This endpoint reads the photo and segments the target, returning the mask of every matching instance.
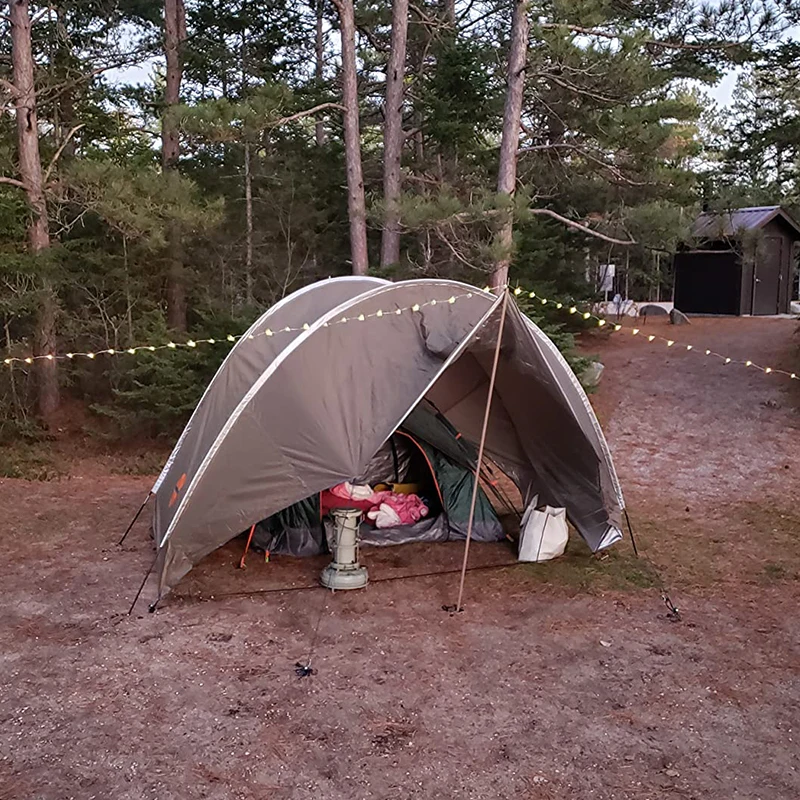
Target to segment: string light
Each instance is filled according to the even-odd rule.
[[[185,342],[170,341],[162,345],[143,345],[122,349],[110,348],[93,352],[69,352],[61,355],[52,353],[35,356],[16,357],[8,356],[3,359],[3,365],[25,364],[30,365],[39,360],[73,360],[77,358],[86,358],[92,360],[101,355],[115,356],[122,355],[136,355],[141,352],[153,352],[165,350],[195,349],[200,345],[214,345],[222,343],[233,343],[245,337],[250,341],[259,336],[272,337],[279,333],[302,332],[310,330],[311,325],[305,321],[300,327],[285,326],[278,331],[267,328],[257,334],[227,334],[224,339],[209,338],[203,339],[190,339]],[[410,312],[416,313],[427,307],[431,307],[445,303],[452,305],[463,299],[472,299],[475,295],[472,290],[463,294],[452,295],[445,300],[432,299],[423,303],[415,303],[409,306],[392,309],[381,309],[369,314],[361,313],[352,317],[344,316],[332,323],[326,322],[322,325],[327,328],[331,324],[338,325],[356,321],[363,322],[371,318],[381,318],[388,315],[399,315]],[[489,286],[484,290],[489,292]]]
[[[203,344],[234,343],[245,336],[251,340],[260,334],[271,338],[277,332],[267,328],[258,334],[226,334],[224,340],[212,338],[191,340],[184,342],[169,342],[163,345],[143,345],[120,350],[113,348],[92,352],[71,352],[61,355],[55,354],[21,357],[7,356],[2,363],[7,366],[24,363],[29,365],[44,358],[49,361],[80,358],[94,359],[100,355],[135,355],[142,351],[151,352],[183,348],[194,349]],[[362,322],[372,317],[381,318],[388,314],[400,315],[405,312],[417,313],[423,308],[443,302],[453,304],[459,300],[473,298],[474,292],[453,296],[444,301],[431,300],[421,304],[417,303],[407,307],[388,310],[381,310],[368,314],[361,313],[354,317],[343,317],[338,320],[323,323],[324,327],[358,321]],[[721,360],[725,364],[737,363],[757,369],[766,374],[779,374],[794,380],[800,380],[797,373],[769,367],[762,367],[749,359],[745,361],[736,360],[708,349],[696,351]],[[512,291],[516,298],[525,293],[530,299],[538,299],[542,306],[550,304],[573,315],[579,312],[578,307],[537,295],[535,291],[517,285]],[[607,326],[607,320],[589,311],[580,312],[584,320],[594,319],[598,328]],[[646,337],[649,342],[662,342],[668,347],[674,347],[676,341],[650,333]],[[629,328],[616,323],[609,326],[615,332],[628,331],[635,336],[641,333],[640,327]],[[299,327],[284,326],[279,332],[295,332],[308,331],[311,326],[306,322]],[[695,349],[692,344],[685,344],[685,348],[688,353]],[[488,285],[482,290],[487,293],[491,291]]]
[[[798,373],[767,367],[762,367],[751,360],[739,360],[724,356],[709,349],[696,350],[697,353],[703,352],[706,356],[720,359],[725,365],[737,363],[747,367],[755,368],[766,374],[779,374],[793,380],[800,380]],[[587,311],[581,313],[581,317],[585,320],[593,319],[598,328],[607,326],[608,321],[596,314]],[[654,334],[650,334],[646,336],[648,342],[662,342],[668,347],[672,347],[679,343],[674,340]],[[619,324],[614,324],[609,326],[614,332],[628,331],[635,336],[641,333],[641,329],[637,327],[629,328]],[[523,287],[517,286],[514,290],[515,296],[527,291],[529,297],[536,297],[535,292],[527,290]],[[563,303],[556,303],[551,299],[539,297],[540,301],[544,306],[548,302],[560,309],[564,307]],[[579,313],[577,306],[571,305],[565,309],[571,314]],[[695,351],[694,344],[682,345],[687,352]]]

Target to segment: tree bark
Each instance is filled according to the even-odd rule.
[[[529,21],[527,15],[527,0],[515,0],[507,72],[507,86],[499,160],[497,192],[500,199],[514,197],[517,177],[517,157],[525,79],[525,69],[529,32]],[[496,233],[496,242],[500,255],[493,268],[490,278],[490,285],[495,288],[507,285],[513,245],[513,212],[509,207],[500,216],[500,220]]]
[[[444,19],[447,26],[454,29],[456,25],[456,7],[455,0],[442,0],[442,7]]]
[[[31,215],[28,231],[28,246],[32,255],[40,254],[50,248],[50,238],[47,207],[40,156],[34,76],[35,68],[32,51],[30,13],[28,0],[9,0],[9,10],[12,44],[12,60],[18,147],[18,164],[20,180],[23,185]],[[42,287],[37,316],[34,354],[38,356],[54,355],[56,347],[56,324],[57,300],[51,280],[46,276],[41,279]],[[59,407],[59,393],[57,363],[54,359],[36,359],[37,397],[37,409],[41,418],[46,422]]]
[[[179,103],[183,69],[182,60],[182,51],[186,36],[185,9],[184,0],[165,0],[164,17],[166,73],[163,116],[162,121],[162,165],[165,175],[177,169],[180,152],[180,140],[177,124],[170,114],[171,109]],[[167,278],[167,322],[170,327],[183,332],[187,327],[187,301],[180,225],[175,221],[169,226],[167,252],[168,269]]]
[[[360,131],[355,42],[355,17],[353,0],[332,0],[337,8],[340,21],[342,62],[342,87],[345,149],[348,195],[348,208],[350,227],[352,272],[357,275],[365,275],[368,269],[365,194],[363,180],[360,144]]]
[[[385,212],[382,235],[381,266],[386,267],[400,262],[400,226],[401,164],[404,139],[403,120],[404,87],[408,25],[409,0],[393,0],[391,45],[386,80],[384,135],[384,158],[383,181]]]
[[[315,10],[316,16],[315,43],[315,78],[318,90],[322,87],[324,79],[324,31],[323,27],[324,19],[324,0],[316,0]],[[325,145],[327,141],[327,134],[325,128],[324,122],[320,117],[315,124],[315,138],[317,146],[321,147]]]
[[[254,303],[253,245],[253,211],[252,188],[251,155],[250,142],[245,142],[244,149],[245,208],[246,212],[246,261],[245,268],[246,290],[246,306],[251,307]]]

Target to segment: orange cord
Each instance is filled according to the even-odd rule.
[[[256,525],[254,523],[251,527],[248,537],[245,549],[241,558],[239,566],[240,569],[246,569],[246,556],[250,546],[254,533]]]

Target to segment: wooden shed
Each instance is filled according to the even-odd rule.
[[[735,315],[770,315],[788,313],[791,301],[796,293],[795,246],[800,239],[800,225],[780,206],[745,208],[723,212],[703,212],[692,225],[692,243],[674,256],[675,292],[674,297],[675,307],[687,313]]]

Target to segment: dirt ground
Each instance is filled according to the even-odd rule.
[[[548,564],[476,569],[468,573],[465,612],[450,616],[441,606],[455,601],[461,545],[423,545],[364,552],[373,582],[365,591],[332,595],[314,586],[323,560],[262,559],[251,553],[247,571],[233,569],[243,545],[235,540],[195,569],[157,613],[125,613],[153,556],[145,525],[138,526],[122,549],[114,544],[152,482],[146,477],[114,475],[98,460],[77,460],[69,478],[40,482],[0,480],[0,583],[4,597],[0,629],[0,800],[260,798],[470,798],[666,800],[800,797],[800,508],[800,384],[618,333],[584,340],[586,351],[600,354],[607,370],[593,399],[610,440],[640,548],[657,566],[683,616],[679,623],[668,619],[650,562],[634,560],[627,541],[599,560],[572,543],[567,557]],[[705,320],[669,330],[670,337],[775,367],[800,368],[797,322],[778,319]],[[513,554],[502,545],[474,545],[474,567],[513,563]],[[311,654],[315,675],[299,679],[293,667]]]

